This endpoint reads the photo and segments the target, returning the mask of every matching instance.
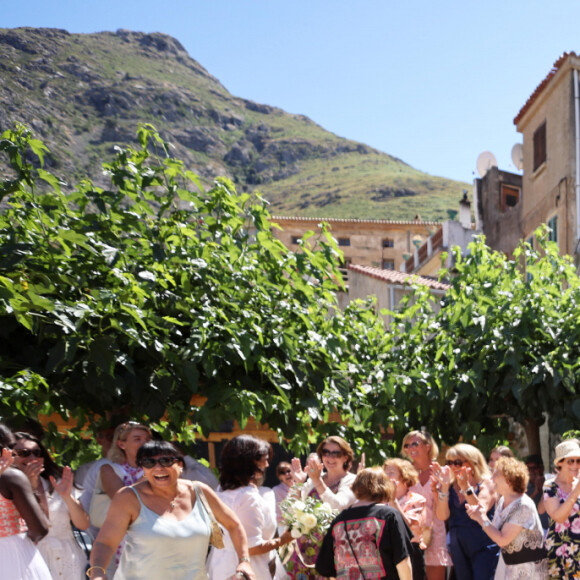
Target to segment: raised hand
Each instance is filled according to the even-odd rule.
[[[35,459],[37,460],[32,461],[21,467],[21,469],[29,479],[33,488],[33,489],[37,489],[39,481],[40,474],[44,471],[44,466],[41,460]]]
[[[14,458],[11,450],[7,448],[3,448],[2,453],[0,457],[0,474],[13,464]]]
[[[310,454],[307,461],[306,466],[306,471],[308,476],[315,482],[320,482],[324,467],[320,460],[316,454]]]
[[[357,474],[364,469],[365,469],[366,463],[366,456],[364,452],[361,454],[361,458],[359,464],[357,468]]]
[[[471,505],[467,503],[465,505],[468,516],[473,520],[477,522],[481,525],[485,519],[488,519],[485,511],[485,507],[479,504]]]
[[[291,472],[293,479],[296,483],[304,483],[307,478],[307,474],[303,470],[299,458],[293,458],[291,461]]]
[[[432,473],[432,481],[434,481],[436,487],[447,490],[451,486],[452,480],[452,474],[450,469],[447,465],[443,467],[438,464],[433,464]]]
[[[68,466],[63,467],[63,473],[61,479],[57,481],[53,476],[49,476],[50,481],[53,487],[61,497],[65,498],[71,495],[74,480],[71,468]]]

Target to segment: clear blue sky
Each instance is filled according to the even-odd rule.
[[[427,173],[472,182],[478,154],[487,149],[494,153],[501,169],[516,171],[511,160],[511,147],[521,140],[512,120],[563,51],[580,52],[580,2],[576,0],[440,0],[407,0],[403,2],[388,0],[173,0],[169,2],[146,0],[0,0],[0,27],[58,27],[76,33],[112,31],[122,28],[146,32],[164,32],[178,39],[189,53],[234,95],[306,115],[332,133],[364,143],[395,156]]]

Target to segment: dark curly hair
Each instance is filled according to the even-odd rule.
[[[267,456],[270,461],[274,453],[272,448],[268,442],[250,435],[240,435],[228,441],[221,452],[220,461],[220,485],[223,490],[234,489],[248,485],[251,481],[255,479],[257,469],[256,462]]]

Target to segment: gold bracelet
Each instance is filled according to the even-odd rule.
[[[96,569],[100,569],[103,571],[103,575],[107,576],[106,575],[106,569],[100,566],[91,566],[93,567],[89,567],[86,571],[86,575],[88,578],[92,578],[92,576],[90,574],[92,570]]]

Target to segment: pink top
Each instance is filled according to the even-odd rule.
[[[24,520],[20,516],[20,514],[12,501],[0,494],[0,537],[7,537],[16,535],[27,531],[27,526]]]
[[[420,481],[414,486],[409,489],[409,491],[415,492],[423,496],[426,500],[427,515],[426,528],[432,524],[431,531],[431,537],[427,548],[424,553],[426,566],[452,566],[452,560],[446,546],[446,534],[445,525],[443,521],[437,518],[434,512],[434,499],[430,481],[429,478],[423,486]]]
[[[420,494],[409,490],[403,497],[399,499],[399,504],[403,512],[412,522],[417,524],[410,527],[413,533],[413,542],[420,543],[423,539],[422,529],[425,527],[431,527],[432,523],[432,512],[428,510],[426,498]]]

